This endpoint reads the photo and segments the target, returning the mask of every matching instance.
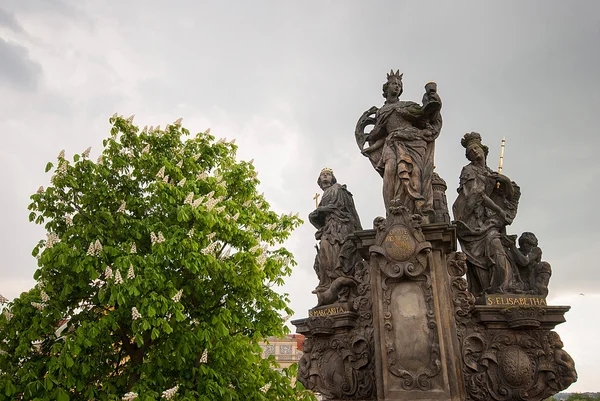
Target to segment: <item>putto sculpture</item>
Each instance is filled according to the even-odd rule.
[[[299,333],[306,335],[304,353],[298,365],[298,379],[307,388],[330,400],[393,401],[416,400],[456,401],[541,401],[564,389],[577,380],[575,365],[553,328],[563,322],[569,306],[551,306],[546,304],[551,268],[543,259],[536,235],[526,231],[519,237],[507,234],[507,229],[516,217],[521,194],[520,187],[501,172],[504,142],[498,172],[487,166],[488,150],[478,132],[468,132],[460,140],[469,163],[461,171],[452,220],[448,211],[445,182],[434,170],[434,144],[442,128],[441,103],[435,82],[426,83],[422,104],[399,100],[403,87],[401,73],[391,70],[383,87],[384,105],[380,108],[373,107],[363,113],[356,125],[355,138],[361,152],[383,178],[383,195],[387,215],[374,218],[372,229],[363,230],[350,192],[337,182],[332,169],[322,169],[317,182],[323,191],[322,200],[308,218],[317,229],[316,238],[319,242],[314,267],[320,282],[314,291],[318,300],[317,306],[309,310],[307,318],[293,321]],[[463,251],[457,252],[457,239]]]
[[[368,157],[376,171],[383,177],[383,196],[387,214],[393,201],[397,201],[404,205],[412,214],[420,214],[430,221],[434,221],[432,178],[434,167],[434,141],[439,136],[442,126],[441,109],[442,103],[437,91],[437,84],[433,82],[427,84],[421,105],[411,101],[400,101],[399,98],[403,91],[402,74],[392,71],[387,76],[387,81],[383,86],[384,105],[380,108],[373,107],[363,113],[356,126],[355,136],[361,153]],[[365,133],[365,128],[370,125],[374,125],[370,133]],[[365,142],[370,146],[365,148]]]

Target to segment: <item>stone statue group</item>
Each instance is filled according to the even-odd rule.
[[[464,135],[461,142],[470,163],[464,167],[460,175],[457,199],[452,209],[462,250],[467,256],[469,290],[476,296],[505,293],[547,295],[551,269],[549,264],[541,260],[542,253],[535,235],[530,232],[523,233],[517,243],[516,236],[506,234],[506,228],[515,219],[520,195],[519,186],[507,177],[487,167],[488,146],[483,145],[480,133],[472,132]],[[365,112],[358,121],[355,134],[358,146],[383,179],[383,196],[387,215],[392,203],[400,204],[412,214],[420,216],[425,223],[435,223],[435,206],[433,201],[434,153],[435,139],[439,136],[442,126],[441,110],[442,102],[434,82],[427,83],[421,104],[398,100],[403,91],[402,74],[391,70],[383,87],[384,105],[380,108],[373,107]],[[317,229],[316,238],[320,243],[314,265],[320,282],[315,291],[321,305],[337,301],[336,296],[343,296],[353,284],[350,278],[356,261],[356,253],[349,235],[362,228],[351,194],[344,185],[340,185],[331,169],[325,168],[320,173],[318,184],[324,192],[320,204],[309,216],[309,220]],[[369,133],[365,133],[366,126],[374,126]]]
[[[469,163],[461,169],[452,222],[445,195],[446,183],[434,170],[435,141],[442,129],[442,103],[436,82],[427,82],[421,103],[399,100],[403,90],[402,73],[391,71],[383,85],[384,105],[366,110],[356,123],[355,138],[361,152],[383,179],[383,194],[386,216],[375,218],[372,229],[363,230],[351,192],[337,180],[331,168],[321,170],[317,183],[323,192],[320,202],[308,218],[316,228],[317,250],[314,266],[319,282],[314,291],[318,301],[307,318],[293,321],[298,331],[306,336],[303,355],[298,364],[298,379],[307,388],[330,400],[362,400],[399,401],[403,400],[474,401],[540,401],[564,389],[577,380],[575,365],[553,328],[563,321],[569,306],[550,306],[546,304],[551,268],[543,259],[536,235],[525,231],[519,238],[506,232],[516,216],[521,192],[517,183],[487,166],[488,150],[478,132],[469,132],[460,140]],[[457,251],[457,238],[463,252]]]

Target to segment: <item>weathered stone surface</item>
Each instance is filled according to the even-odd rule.
[[[562,349],[563,345],[557,333],[550,330],[558,324],[564,322],[564,314],[570,307],[532,306],[517,306],[475,305],[475,298],[467,289],[467,284],[463,277],[467,270],[466,255],[454,252],[449,259],[449,271],[452,276],[452,288],[461,349],[462,367],[467,400],[480,401],[500,400],[539,401],[549,397],[566,388],[577,379],[574,363],[570,356]]]
[[[355,236],[362,244],[373,243],[369,246],[372,277],[373,304],[378,386],[377,393],[381,400],[464,400],[462,373],[455,356],[459,352],[453,312],[441,306],[451,302],[450,291],[443,289],[450,286],[449,277],[445,264],[446,249],[453,249],[452,244],[441,244],[455,237],[443,231],[453,231],[446,225],[438,225],[435,229],[425,230],[420,226],[421,218],[417,215],[409,215],[408,210],[392,203],[388,217],[384,220],[378,219],[375,223],[375,241],[370,241],[366,235],[357,232]],[[436,247],[426,238],[425,233],[429,234]],[[390,242],[397,249],[390,251]]]

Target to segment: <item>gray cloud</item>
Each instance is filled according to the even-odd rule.
[[[12,43],[0,38],[0,82],[3,82],[5,85],[24,90],[34,90],[38,84],[42,70],[41,66],[30,58],[26,48],[16,44]]]
[[[17,33],[23,33],[24,31],[22,27],[16,19],[13,14],[7,11],[0,7],[0,26],[4,26],[8,28]]]

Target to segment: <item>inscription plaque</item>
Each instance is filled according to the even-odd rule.
[[[308,311],[310,317],[317,316],[327,316],[345,312],[347,312],[347,309],[342,306],[330,306],[332,307],[316,308],[312,309]]]
[[[409,260],[414,254],[416,247],[416,243],[411,233],[406,227],[400,226],[396,226],[391,229],[383,242],[383,246],[388,256],[396,261],[403,262]]]
[[[544,296],[536,295],[508,294],[485,294],[485,304],[491,306],[547,306],[546,300]]]

